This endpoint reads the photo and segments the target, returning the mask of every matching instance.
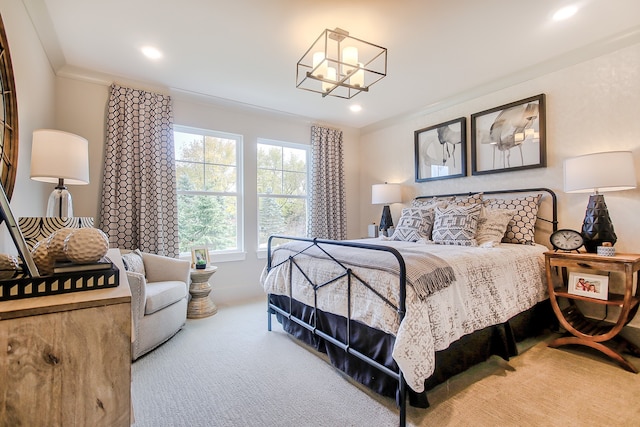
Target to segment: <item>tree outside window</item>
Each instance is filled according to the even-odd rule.
[[[192,246],[206,246],[212,251],[237,251],[241,249],[239,216],[241,199],[239,180],[241,175],[239,156],[242,140],[241,136],[176,126],[174,130],[178,204],[179,245],[181,253],[189,253]]]
[[[258,238],[259,248],[265,248],[270,235],[279,234],[298,236],[306,236],[308,196],[308,148],[303,145],[260,139],[257,146],[257,179],[258,203]]]

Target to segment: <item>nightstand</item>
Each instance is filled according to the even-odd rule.
[[[620,254],[610,257],[587,253],[545,252],[545,264],[549,295],[554,312],[561,324],[571,336],[560,337],[549,344],[553,348],[563,345],[574,344],[587,346],[597,350],[610,357],[627,370],[637,373],[637,369],[620,354],[626,350],[634,354],[640,354],[639,348],[618,335],[621,330],[635,315],[638,310],[640,299],[640,286],[636,286],[634,293],[634,273],[640,280],[640,254]],[[624,294],[609,293],[606,300],[590,298],[568,292],[568,270],[586,272],[615,272],[622,273],[624,277]],[[576,304],[577,300],[595,304],[620,307],[620,312],[616,322],[612,323],[589,319],[584,316]],[[568,305],[561,309],[557,298],[567,299]]]
[[[217,306],[214,304],[209,295],[212,289],[208,279],[217,271],[217,266],[209,266],[204,269],[190,269],[191,284],[189,290],[191,297],[187,309],[187,317],[191,319],[197,319],[211,316],[217,313]]]

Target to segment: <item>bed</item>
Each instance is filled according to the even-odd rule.
[[[400,410],[400,425],[405,425],[407,399],[412,406],[429,407],[427,392],[438,384],[495,354],[506,359],[517,354],[516,342],[539,333],[553,322],[554,316],[549,309],[544,270],[544,253],[548,247],[535,242],[548,242],[548,235],[557,228],[557,204],[555,194],[549,189],[538,188],[418,197],[403,211],[392,238],[337,241],[271,235],[268,250],[268,262],[260,280],[268,296],[268,330],[274,314],[287,332],[326,355],[334,366],[379,394],[395,398]]]

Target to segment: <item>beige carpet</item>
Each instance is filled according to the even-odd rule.
[[[263,301],[233,307],[220,307],[218,314],[209,318],[188,321],[184,329],[163,346],[134,363],[132,388],[136,427],[151,426],[362,426],[370,427],[397,425],[398,417],[393,402],[356,385],[333,368],[314,352],[299,344],[282,331],[274,320],[274,331],[266,332],[266,307]],[[416,426],[640,426],[640,376],[628,372],[598,355],[584,351],[548,348],[544,342],[535,341],[525,344],[533,347],[508,362],[496,357],[456,377],[429,393],[432,406],[428,409],[409,408],[408,425]],[[640,366],[640,360],[632,359],[636,366]]]

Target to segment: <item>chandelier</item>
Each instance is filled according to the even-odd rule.
[[[332,96],[349,99],[361,92],[368,92],[369,87],[387,75],[387,49],[351,36],[348,31],[337,28],[333,30],[325,29],[297,63],[296,82],[296,87],[313,92],[321,93],[323,97]]]

